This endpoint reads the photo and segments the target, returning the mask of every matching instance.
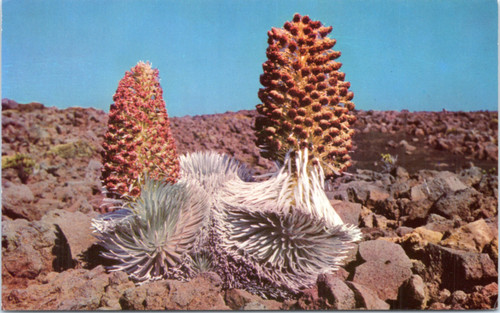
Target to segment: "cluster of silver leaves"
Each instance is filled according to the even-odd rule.
[[[123,270],[130,274],[131,278],[139,282],[164,278],[173,278],[182,279],[189,275],[190,271],[183,266],[189,252],[196,246],[200,244],[200,236],[208,224],[209,208],[203,189],[195,185],[183,182],[172,185],[148,179],[143,186],[140,197],[135,201],[129,202],[119,211],[101,215],[93,220],[93,226],[102,245],[107,250],[102,254],[108,258],[121,262],[111,267],[110,270]]]
[[[141,196],[135,201],[127,202],[121,210],[101,215],[93,220],[93,227],[106,251],[103,255],[120,263],[110,270],[124,270],[137,282],[165,278],[188,279],[203,271],[216,271],[223,280],[226,288],[242,288],[265,297],[280,298],[288,297],[314,284],[318,274],[335,271],[342,262],[353,243],[361,239],[361,234],[357,226],[344,224],[330,203],[324,192],[324,176],[321,167],[306,168],[308,151],[300,151],[293,160],[288,156],[275,172],[255,180],[247,169],[230,157],[212,152],[200,152],[180,156],[181,178],[174,186],[162,182],[146,181],[142,188]],[[291,162],[295,162],[296,171],[292,171]]]

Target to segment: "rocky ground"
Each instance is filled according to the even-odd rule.
[[[253,310],[304,309],[481,309],[496,308],[498,293],[498,158],[498,112],[425,112],[357,111],[354,163],[348,174],[327,183],[327,193],[334,207],[346,222],[358,224],[365,236],[337,273],[318,277],[316,286],[303,292],[298,298],[284,301],[266,300],[239,289],[222,290],[220,278],[212,273],[204,273],[188,283],[166,280],[135,286],[123,272],[106,273],[106,260],[99,257],[99,248],[89,229],[91,218],[97,215],[101,204],[100,161],[101,142],[106,129],[107,115],[101,110],[76,108],[60,110],[36,103],[22,104],[4,98],[2,102],[2,308],[8,310],[87,310],[242,309]],[[180,153],[199,150],[214,150],[230,154],[260,174],[273,169],[273,164],[259,156],[251,127],[255,114],[254,110],[214,115],[172,118],[171,125]]]

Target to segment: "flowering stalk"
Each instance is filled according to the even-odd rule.
[[[273,28],[268,32],[269,36],[267,54],[268,59],[263,65],[264,72],[259,81],[265,87],[260,89],[258,94],[262,104],[256,105],[260,116],[256,119],[255,126],[257,138],[256,143],[261,149],[262,156],[282,163],[287,152],[308,149],[310,165],[322,164],[327,178],[340,173],[351,165],[349,151],[352,147],[351,138],[354,131],[350,128],[356,117],[348,112],[354,111],[353,92],[349,91],[350,83],[345,80],[345,73],[339,71],[342,63],[335,61],[342,53],[332,50],[336,41],[327,37],[333,27],[324,27],[320,21],[312,21],[308,16],[295,15],[292,22],[286,22],[283,28]]]
[[[118,88],[113,98],[114,102],[111,106],[109,114],[108,128],[103,145],[104,150],[102,154],[104,166],[102,173],[103,184],[107,191],[107,196],[113,198],[127,196],[134,198],[140,194],[140,183],[144,181],[146,171],[151,178],[164,180],[172,183],[178,180],[179,174],[179,163],[174,140],[171,134],[169,121],[163,98],[157,69],[153,69],[149,63],[140,62],[126,73],[119,83]]]

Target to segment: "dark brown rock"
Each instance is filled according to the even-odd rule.
[[[33,284],[24,289],[15,289],[3,295],[3,300],[4,308],[8,310],[16,309],[27,310],[96,310],[100,305],[101,299],[106,287],[109,283],[109,274],[105,273],[103,267],[98,267],[90,271],[82,269],[74,270],[74,269],[59,273],[52,272],[46,279],[46,283],[42,284]]]
[[[331,205],[339,215],[344,223],[352,224],[357,226],[359,224],[359,220],[362,209],[361,204],[346,201],[336,200],[331,200]]]
[[[33,194],[31,190],[27,185],[21,184],[14,184],[8,181],[4,181],[6,182],[2,182],[2,214],[9,216],[13,218],[24,218],[29,220],[33,220],[39,218],[41,214],[32,208],[32,204],[35,199]]]
[[[471,188],[467,188],[462,190],[458,190],[454,192],[450,192],[445,194],[436,201],[430,211],[448,218],[452,218],[455,216],[457,216],[464,220],[468,220],[472,216],[472,212],[471,208],[473,204],[477,202],[477,198],[479,194],[475,189]]]
[[[402,247],[394,243],[384,240],[373,240],[369,241],[366,241],[359,244],[359,249],[358,251],[360,259],[366,262],[371,261],[379,261],[383,262],[390,261],[390,263],[399,265],[403,267],[411,267],[411,261],[406,255]]]
[[[415,309],[420,310],[425,308],[429,297],[427,288],[421,276],[417,275],[412,275],[409,279],[405,281],[399,290],[399,294],[397,303],[399,304],[398,309]]]
[[[211,282],[211,278],[201,275],[188,282],[183,282],[171,280],[159,281],[147,283],[134,288],[130,288],[125,291],[120,299],[120,303],[123,309],[128,310],[225,310],[230,309],[225,303],[221,291],[221,287],[214,286]]]
[[[349,287],[354,291],[356,299],[356,308],[365,308],[369,310],[387,310],[391,307],[389,304],[378,297],[376,292],[368,287],[358,283],[354,282],[346,282]]]
[[[429,279],[440,281],[443,287],[453,291],[462,289],[466,290],[477,284],[485,283],[489,283],[496,280],[498,276],[495,264],[486,253],[481,253],[467,252],[444,247],[429,243],[424,249],[428,258],[425,262],[428,266]]]
[[[29,222],[23,219],[2,221],[2,275],[5,284],[7,278],[14,277],[32,279],[36,278],[39,274],[54,271],[56,266],[60,269],[66,269],[72,267],[71,257],[68,246],[63,244],[60,240],[61,236],[52,225],[38,222]],[[57,251],[60,255],[53,254]]]
[[[90,228],[92,216],[96,216],[96,213],[92,213],[91,215],[87,215],[80,212],[76,212],[72,213],[64,210],[49,211],[41,220],[42,223],[57,225],[66,239],[71,251],[71,256],[73,260],[78,260],[82,257],[82,253],[88,250],[93,244],[97,242],[96,238],[92,234]]]
[[[495,282],[493,282],[483,287],[482,286],[478,288],[480,290],[475,291],[469,295],[463,306],[467,309],[488,309],[493,308],[497,305],[498,297],[498,284]]]
[[[234,310],[256,310],[254,309],[263,310],[279,310],[282,308],[282,304],[276,301],[272,300],[265,300],[244,290],[236,289],[231,289],[226,291],[224,297],[226,305],[230,308]]]
[[[398,295],[398,290],[405,281],[410,278],[412,274],[411,270],[412,264],[410,260],[406,255],[402,247],[394,243],[383,240],[373,240],[364,242],[359,245],[359,255],[361,260],[366,262],[356,267],[353,282],[361,284],[366,286],[377,292],[378,297],[383,300],[396,300]]]
[[[355,309],[356,305],[356,301],[354,293],[346,284],[346,283],[337,277],[330,275],[325,274],[321,274],[318,278],[317,284],[318,288],[318,296],[323,298],[326,300],[326,304],[333,309],[338,310],[350,310]]]

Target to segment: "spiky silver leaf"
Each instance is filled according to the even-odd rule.
[[[209,194],[217,193],[226,182],[233,180],[252,181],[252,177],[248,169],[233,158],[226,155],[219,154],[212,151],[205,151],[201,152],[190,153],[180,156],[181,176],[181,180],[197,181],[205,190]]]
[[[191,262],[190,267],[196,274],[213,271],[215,270],[215,268],[212,256],[208,249],[204,248],[199,251],[190,255],[191,259]]]
[[[204,191],[195,185],[184,183],[179,183],[172,185],[157,181],[147,180],[142,187],[141,195],[135,201],[128,203],[128,210],[132,213],[132,217],[128,217],[125,221],[115,224],[113,231],[104,232],[97,236],[106,250],[103,255],[111,259],[118,260],[120,264],[113,266],[110,270],[124,270],[135,280],[139,281],[152,280],[163,278],[181,278],[189,274],[181,269],[186,259],[187,255],[200,238],[200,234],[208,222],[208,207]]]
[[[226,187],[228,182],[235,181],[242,183],[252,181],[253,178],[249,170],[235,159],[231,157],[211,151],[198,152],[190,153],[180,156],[181,178],[178,182],[186,182],[200,186],[204,190],[207,197],[207,201],[211,209],[210,214],[211,223],[212,227],[219,229],[223,207],[221,203],[228,192]],[[216,235],[216,232],[212,234]]]
[[[254,211],[244,208],[231,207],[226,211],[224,240],[222,246],[236,259],[243,258],[258,266],[258,271],[267,279],[282,288],[296,293],[302,288],[312,286],[315,282],[318,274],[335,271],[345,258],[348,251],[353,247],[352,243],[361,239],[361,233],[357,227],[345,224],[330,226],[322,219],[318,219],[306,213],[302,210],[294,210],[288,214],[283,214],[278,211]]]
[[[116,227],[120,224],[126,223],[129,219],[133,218],[133,212],[128,209],[121,209],[114,211],[99,215],[91,220],[91,229],[95,232],[103,234],[104,233],[108,233],[114,231]]]
[[[267,180],[255,182],[247,182],[239,180],[232,180],[227,182],[225,186],[225,193],[224,202],[230,206],[234,206],[251,208],[255,210],[279,210],[283,214],[290,214],[292,209],[296,210],[300,210],[304,213],[309,214],[317,219],[323,219],[331,226],[344,224],[340,217],[332,206],[324,191],[324,174],[321,166],[308,167],[308,150],[297,151],[295,158],[291,158],[290,153],[286,155],[284,162],[277,171],[269,175]],[[292,170],[292,162],[295,162],[295,169]]]

